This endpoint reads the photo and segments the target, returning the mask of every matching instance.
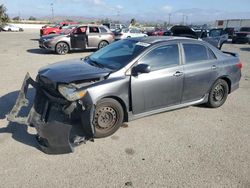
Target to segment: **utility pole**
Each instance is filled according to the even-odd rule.
[[[54,21],[54,10],[53,3],[49,4],[51,5],[51,11],[52,17],[52,21]]]
[[[182,20],[183,25],[185,25],[185,15],[183,13]]]
[[[171,22],[170,24],[171,18],[171,13],[169,13],[168,15],[169,17],[168,24],[170,27]]]

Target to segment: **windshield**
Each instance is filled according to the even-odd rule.
[[[221,36],[221,30],[220,29],[216,29],[214,30],[210,30],[209,35],[211,37],[216,37]]]
[[[146,47],[150,45],[151,44],[139,42],[135,40],[130,40],[126,39],[128,40],[123,40],[116,42],[113,43],[99,50],[91,55],[88,60],[91,65],[91,61],[96,63],[103,67],[110,68],[108,69],[118,70],[124,67],[125,66],[132,60],[142,52]]]
[[[244,27],[239,30],[241,31],[250,32],[250,27]]]

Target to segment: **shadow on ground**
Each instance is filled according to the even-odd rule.
[[[250,52],[250,47],[243,47],[245,48],[240,48],[241,51],[245,51]]]
[[[32,147],[36,148],[40,150],[36,141],[35,134],[32,134],[28,133],[28,126],[26,125],[22,125],[15,123],[9,122],[7,126],[8,127],[4,127],[0,128],[0,134],[2,133],[6,133],[11,134],[13,139],[19,142]],[[0,97],[0,119],[5,119],[6,117],[9,113],[14,105],[18,95],[19,91],[15,91]],[[29,106],[22,109],[19,116],[23,116],[27,115],[32,105],[33,104],[29,104]],[[27,98],[31,101],[34,96],[34,89],[29,88]]]
[[[34,54],[49,55],[59,55],[54,52],[50,50],[47,50],[39,48],[34,48],[36,49],[28,49],[27,52]],[[97,50],[73,50],[75,51],[70,51],[69,54],[74,53],[83,53],[87,52],[92,53],[90,52],[94,52]]]
[[[54,55],[56,54],[51,51],[38,48],[34,48],[36,49],[28,49],[27,52],[34,54],[48,55],[49,54]]]
[[[29,39],[32,41],[39,41],[39,39]]]

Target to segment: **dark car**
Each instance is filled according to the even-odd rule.
[[[242,27],[239,32],[235,32],[232,39],[232,43],[249,43],[250,45],[250,27]]]
[[[228,27],[224,29],[227,34],[228,34],[228,38],[231,39],[232,39],[235,32],[236,31],[234,27]]]
[[[227,40],[227,35],[222,34],[221,29],[216,29],[210,30],[211,34],[210,32],[208,36],[207,30],[204,29],[196,30],[193,29],[188,26],[178,25],[171,27],[169,30],[164,33],[164,36],[175,36],[192,38],[197,39],[199,38],[205,41],[218,48],[219,49],[221,49],[223,45]]]
[[[72,152],[75,145],[90,139],[106,137],[118,130],[122,123],[153,114],[204,103],[213,108],[220,107],[226,100],[228,95],[238,88],[241,75],[241,69],[242,65],[237,54],[222,51],[203,41],[179,37],[142,37],[122,40],[113,43],[82,59],[67,61],[49,65],[39,70],[35,81],[27,74],[15,106],[7,117],[9,121],[35,126],[38,133],[38,142],[43,151],[47,153],[63,153]],[[27,118],[19,118],[18,114],[22,106],[28,105],[28,101],[25,97],[29,83],[37,90],[33,106]],[[82,127],[82,132],[75,131],[78,121]]]

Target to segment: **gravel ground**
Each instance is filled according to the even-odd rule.
[[[13,105],[26,72],[35,77],[39,68],[50,63],[72,58],[79,58],[85,56],[89,53],[78,52],[62,56],[38,49],[38,31],[28,31],[21,33],[0,33],[0,73],[0,175],[0,187],[246,187],[250,187],[250,74],[250,45],[238,45],[226,44],[222,49],[234,52],[238,52],[244,65],[240,89],[230,95],[227,101],[221,108],[213,109],[195,106],[156,115],[130,122],[127,127],[122,128],[113,136],[103,139],[99,139],[77,147],[74,153],[62,155],[47,155],[41,152],[37,147],[35,139],[35,130],[24,125],[9,124],[5,117]]]

